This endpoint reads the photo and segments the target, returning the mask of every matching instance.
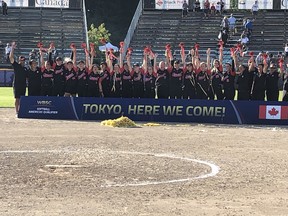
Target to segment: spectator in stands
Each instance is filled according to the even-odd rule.
[[[288,43],[286,43],[284,49],[285,59],[287,59],[288,57]]]
[[[38,61],[37,60],[37,56],[38,54],[35,49],[32,49],[30,53],[29,54],[29,61],[34,60]]]
[[[221,39],[223,42],[223,46],[225,47],[228,41],[229,36],[227,31],[225,30],[223,30],[221,35]]]
[[[213,2],[210,9],[211,13],[211,16],[215,16],[216,12],[216,8],[214,3]]]
[[[221,10],[221,14],[225,13],[224,12],[225,4],[224,0],[220,0]]]
[[[195,0],[197,1],[193,4],[195,4],[194,7],[195,12],[200,12],[201,8],[199,0]]]
[[[186,1],[187,0],[184,0],[182,7],[182,18],[185,17],[187,17],[188,13],[189,7]]]
[[[251,10],[253,18],[254,19],[256,19],[256,17],[258,13],[259,8],[258,3],[258,1],[255,1],[255,2],[252,6]]]
[[[222,31],[224,31],[224,30],[228,32],[229,32],[229,24],[228,17],[227,16],[223,16],[225,17],[223,18],[221,23]]]
[[[247,45],[249,41],[249,39],[246,34],[247,33],[243,32],[240,37],[240,40],[239,40],[242,46],[242,48],[245,52],[246,51],[248,50],[248,46]]]
[[[236,19],[233,15],[232,13],[228,19],[229,27],[229,29],[233,36],[236,32],[236,27],[235,29]]]
[[[255,61],[256,65],[257,67],[258,65],[263,63],[263,56],[264,52],[262,51],[260,51],[256,57]]]
[[[11,53],[11,47],[9,43],[7,43],[5,49],[6,63],[9,63],[10,59],[9,61],[10,51]]]
[[[222,14],[221,9],[221,3],[219,2],[217,2],[215,7],[216,11],[216,15],[221,15]]]
[[[204,3],[204,11],[203,9],[204,13],[204,17],[208,19],[208,18],[210,15],[210,4],[209,0],[206,0]]]
[[[8,14],[8,8],[7,3],[3,0],[2,1],[2,12],[3,16],[9,15]]]
[[[253,28],[253,22],[249,19],[248,18],[245,24],[245,28],[247,32],[247,36],[250,40],[252,34]]]
[[[16,42],[12,42],[11,46],[11,50],[9,58],[10,58],[10,61],[14,69],[13,91],[14,92],[15,104],[16,114],[18,114],[20,106],[20,98],[21,96],[25,96],[26,92],[26,83],[27,73],[27,69],[25,66],[25,58],[24,56],[20,56],[19,59],[19,63],[15,62],[14,55],[14,50],[16,46]]]

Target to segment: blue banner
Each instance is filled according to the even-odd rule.
[[[229,124],[249,124],[288,125],[288,102],[282,102],[246,101],[221,101],[205,100],[147,99],[101,98],[43,97],[21,97],[21,105],[18,117],[23,118],[50,119],[88,120],[98,120],[113,119],[122,116],[126,116],[135,121],[171,122],[206,123]]]

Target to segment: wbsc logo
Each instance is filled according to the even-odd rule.
[[[37,105],[44,106],[51,106],[52,105],[52,101],[47,101],[43,100],[41,101],[37,101]]]

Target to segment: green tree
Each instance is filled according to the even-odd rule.
[[[91,23],[90,29],[88,31],[88,35],[89,43],[93,43],[95,44],[96,58],[96,62],[98,63],[101,61],[105,60],[105,54],[100,52],[98,48],[96,48],[103,45],[100,41],[104,38],[106,42],[110,41],[110,37],[111,35],[107,29],[106,28],[104,23],[101,24],[101,25],[96,28],[93,23],[92,25]]]
[[[107,29],[106,28],[104,23],[103,22],[100,26],[96,27],[92,23],[89,30],[88,29],[88,34],[89,42],[91,42],[95,44],[96,46],[103,45],[100,42],[101,39],[105,39],[107,42],[110,41],[110,37],[111,35]]]

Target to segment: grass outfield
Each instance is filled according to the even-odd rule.
[[[7,107],[14,107],[14,100],[13,91],[12,87],[0,87],[0,108]],[[282,91],[280,91],[279,94],[279,101],[282,101]],[[236,90],[236,94],[235,99],[237,96],[237,92]]]
[[[0,108],[7,107],[14,107],[14,100],[13,91],[12,87],[0,87]]]

